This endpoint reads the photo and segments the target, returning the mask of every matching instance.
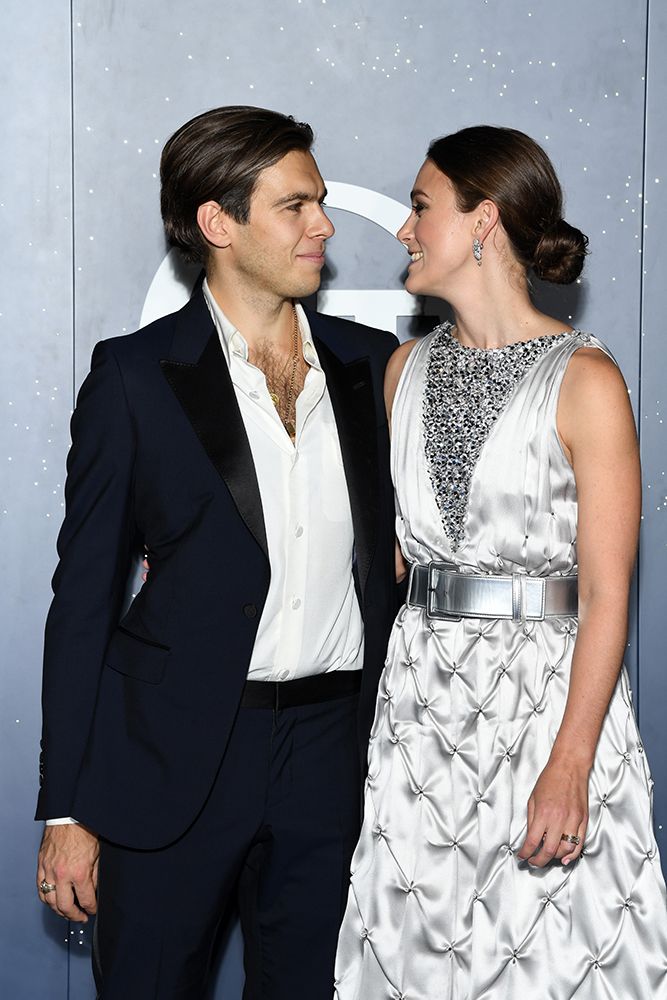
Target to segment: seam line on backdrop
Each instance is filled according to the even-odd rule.
[[[70,95],[70,183],[71,217],[72,268],[71,279],[71,290],[72,302],[71,306],[72,322],[72,369],[71,408],[74,409],[76,393],[76,239],[75,212],[75,147],[74,124],[75,119],[74,86],[74,0],[70,0]]]
[[[649,70],[650,30],[651,0],[646,0],[646,13],[644,51],[644,88],[642,162],[642,172],[641,176],[642,194],[640,212],[640,249],[639,320],[638,387],[637,413],[638,435],[641,458],[643,405],[644,399],[642,374],[643,370],[644,305],[645,297],[645,268],[646,232],[645,228],[646,210],[648,156],[647,155],[648,126]],[[640,717],[641,684],[639,675],[641,668],[641,629],[640,606],[641,578],[641,544],[638,548],[636,572],[637,583],[635,601],[636,638],[637,646],[637,681],[634,697],[638,721]]]
[[[69,7],[69,14],[70,22],[69,26],[70,88],[70,185],[72,266],[71,277],[71,305],[72,331],[71,408],[73,412],[75,403],[76,381],[76,247],[75,224],[75,185],[74,181],[75,169],[74,112],[74,0],[70,0]],[[71,923],[68,919],[67,926],[66,996],[67,1000],[71,998],[71,956],[72,928]]]

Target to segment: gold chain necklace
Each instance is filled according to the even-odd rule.
[[[298,318],[296,309],[293,305],[292,348],[292,363],[286,403],[284,417],[282,417],[285,428],[290,437],[294,439],[295,433],[295,424],[290,418],[298,361]],[[269,389],[269,394],[276,409],[280,414],[280,398],[278,394]]]

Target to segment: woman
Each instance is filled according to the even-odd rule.
[[[626,386],[603,343],[539,312],[531,302],[528,273],[556,283],[571,283],[581,273],[588,240],[563,220],[561,188],[545,152],[524,134],[508,129],[475,126],[434,142],[414,184],[411,215],[398,235],[412,257],[405,287],[414,294],[436,295],[450,302],[456,321],[398,349],[387,370],[386,394],[392,425],[392,459],[400,550],[410,573],[408,600],[394,624],[371,737],[364,827],[353,861],[351,889],[340,938],[336,976],[337,1000],[516,1000],[520,995],[542,1000],[653,1000],[667,997],[667,914],[664,883],[651,823],[651,781],[635,723],[622,657],[626,638],[628,592],[637,543],[640,503],[638,448]]]

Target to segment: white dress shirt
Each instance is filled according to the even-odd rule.
[[[296,436],[293,444],[270,397],[264,373],[248,361],[248,343],[223,313],[204,280],[203,292],[218,333],[252,451],[265,522],[271,573],[269,588],[248,670],[248,679],[278,681],[338,670],[361,669],[363,654],[363,626],[352,574],[354,539],[350,505],[336,423],[325,380],[303,308],[296,306],[304,358],[309,366],[302,392],[296,402]]]
[[[217,330],[251,448],[263,509],[271,571],[270,583],[249,666],[247,679],[281,681],[332,671],[361,669],[363,657],[363,625],[352,573],[354,539],[350,505],[336,423],[323,372],[311,336],[307,318],[301,306],[296,306],[304,358],[309,366],[304,385],[296,403],[296,432],[294,444],[284,427],[269,394],[264,373],[248,361],[248,343],[220,309],[204,279],[203,292]],[[77,822],[69,817],[47,820],[47,826]]]

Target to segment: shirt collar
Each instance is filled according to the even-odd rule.
[[[227,317],[215,299],[205,277],[202,287],[205,300],[217,331],[227,364],[231,367],[231,358],[235,356],[247,361],[249,352],[248,345],[242,334]],[[300,303],[295,304],[304,359],[310,367],[321,370],[321,367],[306,314]]]

